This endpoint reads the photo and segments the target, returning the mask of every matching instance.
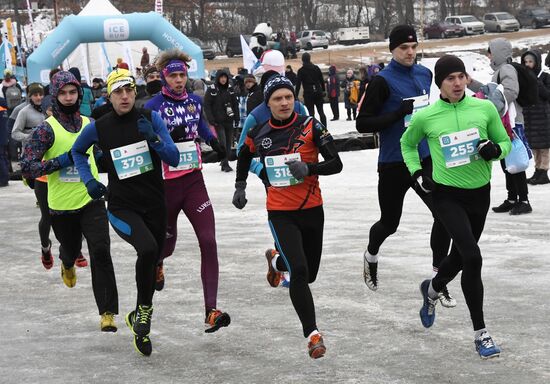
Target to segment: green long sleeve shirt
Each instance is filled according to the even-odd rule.
[[[433,164],[433,171],[432,178],[436,183],[448,186],[465,189],[475,189],[486,185],[491,180],[492,161],[486,161],[477,154],[477,142],[482,139],[488,139],[500,146],[502,152],[498,160],[505,157],[511,149],[511,143],[496,109],[490,101],[471,97],[465,97],[457,103],[449,103],[440,99],[433,104],[420,110],[414,114],[410,124],[401,139],[401,148],[403,157],[411,175],[422,168],[418,154],[417,145],[423,138],[427,138]]]

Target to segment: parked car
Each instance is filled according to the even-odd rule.
[[[226,46],[225,53],[230,58],[236,55],[242,55],[242,48],[241,44],[240,35],[236,35],[238,36],[232,36],[228,38]],[[250,42],[250,35],[243,35],[244,38],[247,44],[251,43]]]
[[[470,35],[477,34],[484,34],[485,30],[484,24],[475,17],[471,15],[456,15],[454,16],[449,16],[445,18],[445,21],[451,23],[463,26],[465,30],[466,34]]]
[[[506,12],[496,12],[484,14],[483,21],[486,31],[491,32],[495,31],[496,32],[514,31],[518,31],[520,27],[519,21],[512,15]]]
[[[443,21],[435,21],[430,24],[424,28],[424,39],[437,38],[446,38],[454,36],[460,37],[466,34],[465,28],[463,26]]]
[[[518,12],[517,17],[519,21],[521,27],[526,27],[530,26],[534,29],[539,28],[545,25],[550,24],[550,13],[546,9],[542,8],[529,8],[527,9],[523,9]]]
[[[201,40],[197,38],[191,37],[190,40],[201,48],[203,55],[204,58],[209,60],[213,60],[216,56],[214,49],[206,44]]]
[[[307,31],[302,31],[298,33],[297,38],[300,42],[303,49],[308,50],[312,50],[313,48],[320,47],[327,49],[329,44],[329,40],[328,36],[325,31],[317,30],[305,30]]]

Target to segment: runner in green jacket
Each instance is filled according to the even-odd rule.
[[[462,289],[473,322],[475,347],[481,358],[497,357],[501,349],[494,343],[485,326],[483,312],[483,286],[481,278],[482,257],[477,243],[482,233],[490,202],[490,185],[492,161],[504,158],[511,150],[511,143],[494,105],[489,101],[465,96],[467,76],[463,62],[455,56],[445,55],[435,64],[435,81],[441,91],[440,100],[416,113],[401,139],[401,147],[404,160],[418,187],[432,195],[434,209],[453,240],[453,246],[449,255],[441,262],[437,275],[431,280],[424,280],[420,287],[423,298],[423,305],[420,311],[421,323],[427,328],[433,325],[435,318],[435,307],[440,291],[462,271],[461,280]],[[427,139],[433,162],[433,174],[423,173],[416,146],[423,138]]]

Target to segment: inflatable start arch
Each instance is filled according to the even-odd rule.
[[[28,83],[34,82],[49,83],[49,73],[51,69],[60,65],[67,56],[82,43],[121,41],[149,40],[162,50],[173,48],[181,49],[191,56],[192,60],[189,64],[189,77],[204,78],[204,66],[202,50],[182,33],[160,15],[154,12],[148,13],[137,13],[108,16],[82,16],[72,15],[65,17],[58,26],[27,59],[27,67]]]

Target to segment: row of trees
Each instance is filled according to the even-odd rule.
[[[164,16],[187,35],[218,42],[221,48],[228,35],[250,34],[258,23],[270,21],[275,30],[298,31],[304,29],[321,29],[331,32],[341,27],[370,25],[371,34],[382,38],[387,36],[393,25],[400,23],[417,24],[443,18],[451,14],[473,14],[479,16],[488,11],[507,11],[514,14],[523,7],[548,5],[548,0],[522,0],[518,1],[500,0],[273,0],[231,0],[219,1],[197,0],[163,0]],[[39,8],[55,9],[60,20],[64,14],[77,13],[87,4],[89,0],[39,0]],[[146,12],[153,11],[155,0],[138,1],[130,0],[110,0],[122,12]],[[26,0],[0,0],[8,6],[23,11],[26,7]]]

